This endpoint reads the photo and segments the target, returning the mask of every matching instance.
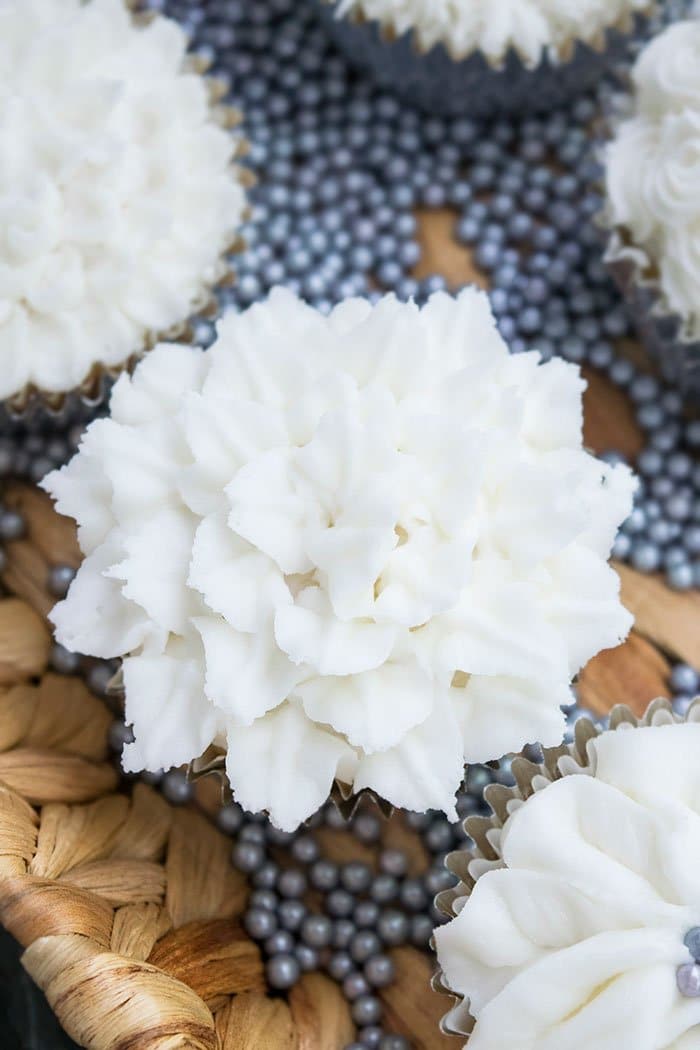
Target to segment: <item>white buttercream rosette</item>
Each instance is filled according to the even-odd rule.
[[[513,764],[519,787],[498,790],[489,797],[495,816],[466,822],[479,844],[472,850],[451,856],[448,864],[466,880],[440,898],[457,917],[434,933],[442,972],[437,985],[466,998],[446,1019],[448,1029],[469,1033],[468,1050],[591,1050],[690,1050],[700,1045],[700,997],[682,992],[684,971],[697,969],[684,942],[690,931],[700,934],[700,703],[691,708],[687,721],[679,721],[666,701],[655,701],[640,726],[626,707],[613,710],[611,730],[598,734],[589,721],[578,722],[577,746],[548,755],[546,765],[538,768],[519,759]]]
[[[546,57],[555,60],[569,56],[578,40],[597,47],[610,28],[630,29],[634,15],[647,12],[654,5],[651,0],[498,0],[360,0],[325,0],[336,5],[338,16],[374,20],[397,36],[412,31],[420,49],[427,52],[437,44],[443,44],[454,59],[462,59],[478,51],[494,66],[502,63],[509,50],[514,50],[528,67],[535,67]]]
[[[25,397],[31,388],[56,396],[83,385],[96,365],[111,370],[145,347],[153,333],[169,331],[201,306],[227,269],[222,260],[241,222],[246,197],[233,160],[239,141],[221,126],[222,111],[213,105],[208,81],[187,67],[185,33],[174,22],[158,16],[146,25],[137,24],[119,0],[0,0],[0,399]]]
[[[613,234],[606,258],[613,264],[628,264],[639,284],[654,289],[659,295],[659,312],[676,314],[682,319],[684,336],[689,340],[700,338],[700,112],[700,20],[690,20],[670,26],[645,48],[633,69],[631,112],[618,121],[613,138],[606,150],[607,201],[604,221]]]
[[[227,747],[227,772],[238,801],[250,810],[268,809],[275,824],[292,829],[322,804],[334,779],[413,810],[443,808],[451,817],[465,762],[489,760],[532,740],[559,743],[571,678],[596,651],[621,642],[632,619],[619,602],[619,580],[605,561],[618,527],[630,510],[634,482],[628,468],[601,463],[581,448],[583,382],[577,368],[558,360],[542,365],[536,352],[509,357],[483,293],[467,289],[456,299],[439,293],[422,309],[387,296],[374,306],[363,300],[346,301],[326,317],[279,288],[263,303],[221,321],[213,348],[158,347],[114,387],[110,418],[92,423],[73,462],[44,481],[60,511],[77,519],[85,560],[66,598],[52,613],[59,641],[72,650],[101,657],[122,655],[127,717],[136,738],[123,752],[127,770],[155,769],[189,762],[215,741]]]

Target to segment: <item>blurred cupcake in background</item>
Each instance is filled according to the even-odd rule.
[[[700,401],[700,20],[688,20],[669,27],[643,50],[632,72],[630,97],[622,100],[613,120],[615,130],[606,150],[606,207],[601,220],[609,235],[606,260],[627,297],[646,347],[666,379],[675,383],[696,402]]]
[[[657,7],[655,0],[577,0],[441,0],[314,0],[339,47],[359,66],[370,70],[381,86],[398,92],[417,105],[435,113],[486,116],[496,112],[553,108],[578,92],[596,84],[602,74],[626,56],[630,44]]]
[[[215,287],[230,273],[226,256],[233,246],[245,209],[245,173],[234,163],[243,141],[226,129],[235,116],[218,102],[220,85],[201,76],[186,54],[187,40],[180,27],[163,17],[135,18],[119,0],[0,0],[0,402],[10,417],[38,406],[59,410],[72,398],[99,404],[112,377],[163,335],[182,337],[187,317],[208,307]]]
[[[696,875],[700,854],[700,701],[690,707],[685,719],[673,714],[669,701],[656,700],[640,721],[624,706],[613,709],[609,730],[600,733],[587,718],[578,721],[573,746],[545,752],[542,765],[517,758],[512,765],[517,786],[486,788],[494,816],[468,818],[465,825],[474,845],[451,855],[447,862],[460,884],[438,896],[438,904],[452,919],[434,933],[440,967],[435,986],[460,998],[443,1022],[446,1030],[468,1036],[468,1050],[562,1050],[692,1050],[700,1037],[700,886]]]

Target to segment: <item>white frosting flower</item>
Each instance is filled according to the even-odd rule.
[[[338,16],[358,16],[377,21],[400,35],[413,30],[422,49],[427,50],[441,42],[455,58],[463,58],[478,49],[493,63],[501,62],[510,48],[514,49],[528,66],[537,66],[546,54],[555,59],[566,52],[575,41],[596,42],[605,31],[613,27],[626,26],[631,17],[650,8],[650,0],[326,0],[336,3]]]
[[[126,713],[136,738],[123,754],[128,770],[164,768],[197,757],[215,738],[228,746],[228,774],[239,801],[253,811],[267,808],[278,825],[291,829],[324,802],[334,777],[411,809],[441,808],[451,814],[464,762],[490,759],[532,740],[559,743],[570,678],[592,654],[623,639],[632,619],[618,601],[619,580],[605,560],[619,524],[629,513],[634,482],[629,470],[600,463],[581,448],[581,379],[577,369],[558,360],[541,366],[537,353],[509,357],[482,292],[435,295],[423,310],[389,296],[374,307],[362,300],[347,301],[325,317],[280,288],[265,303],[224,319],[210,351],[159,346],[114,387],[110,418],[92,423],[73,462],[44,482],[61,511],[76,518],[85,559],[67,598],[53,612],[58,637],[69,649],[104,657],[125,654]]]
[[[635,87],[634,114],[621,122],[607,151],[608,222],[624,231],[625,247],[615,253],[618,258],[628,257],[640,266],[647,277],[658,280],[662,294],[671,311],[680,315],[693,337],[700,334],[700,120],[700,20],[677,23],[662,33],[643,51],[636,64],[633,77]]]
[[[435,932],[439,960],[450,988],[468,998],[476,1024],[468,1042],[469,1050],[591,1050],[690,1050],[700,1045],[700,999],[682,992],[684,972],[694,967],[684,938],[700,925],[700,724],[693,722],[622,728],[604,733],[589,744],[590,765],[543,786],[524,802],[514,803],[501,831],[491,831],[498,861],[472,861],[470,869],[476,882],[470,896],[455,900],[456,918]]]
[[[69,391],[86,379],[94,363],[115,367],[143,348],[150,333],[166,331],[186,319],[222,273],[221,258],[240,224],[245,194],[232,165],[237,140],[217,124],[204,78],[185,69],[186,36],[175,23],[160,17],[147,26],[136,26],[120,0],[0,0],[0,398],[12,397],[31,385],[54,394]]]

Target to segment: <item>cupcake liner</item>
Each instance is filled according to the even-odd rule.
[[[653,265],[646,252],[632,245],[621,229],[611,229],[603,260],[623,295],[631,317],[650,360],[666,381],[677,387],[690,403],[700,407],[700,339],[689,330],[688,322],[671,308],[657,276],[653,275]]]
[[[655,9],[651,1],[649,13],[628,17],[627,23],[611,26],[590,43],[575,41],[567,54],[555,56],[545,55],[536,67],[528,67],[514,49],[510,49],[504,59],[496,65],[480,51],[453,57],[442,42],[423,52],[414,32],[409,31],[400,36],[393,35],[377,21],[337,18],[331,6],[332,0],[312,0],[334,41],[354,64],[371,73],[379,85],[400,95],[427,111],[448,116],[467,115],[481,119],[496,113],[547,110],[557,107],[576,94],[594,86],[604,74],[627,57],[631,44],[642,35]]]
[[[512,769],[516,784],[511,787],[497,784],[489,785],[483,794],[492,811],[491,817],[467,817],[463,826],[474,843],[472,847],[461,849],[448,855],[445,866],[460,880],[457,885],[436,895],[435,904],[439,911],[450,919],[456,916],[455,902],[469,896],[479,878],[487,871],[504,867],[500,849],[501,831],[510,815],[535,793],[566,776],[590,771],[592,754],[589,743],[603,733],[647,726],[667,725],[671,723],[700,722],[700,696],[692,703],[683,717],[675,713],[669,700],[661,698],[652,701],[642,718],[638,717],[625,705],[616,705],[609,714],[609,730],[599,728],[590,719],[583,717],[575,723],[573,743],[543,750],[543,761],[539,765],[521,756],[514,759]],[[441,1028],[446,1034],[468,1036],[476,1022],[470,1013],[468,1000],[456,994],[446,983],[443,972],[440,968],[433,979],[433,988],[453,1000],[453,1007],[442,1017]]]
[[[0,401],[0,433],[8,433],[16,423],[31,426],[43,423],[63,428],[75,419],[88,423],[107,402],[116,379],[124,372],[131,372],[145,353],[159,342],[178,342],[191,343],[193,339],[192,320],[202,316],[215,316],[219,312],[217,293],[235,280],[235,270],[227,257],[245,250],[245,242],[238,234],[222,253],[215,272],[209,281],[203,281],[200,294],[186,318],[166,330],[147,332],[140,347],[118,364],[109,365],[96,361],[78,387],[68,391],[47,391],[30,383],[9,398]],[[206,75],[210,63],[200,55],[190,55],[184,67],[204,77],[209,93],[211,117],[223,128],[230,129],[241,125],[243,117],[239,110],[221,101],[228,89],[226,83],[215,75]],[[245,138],[239,138],[232,164],[232,172],[242,187],[247,189],[256,184],[255,174],[238,162],[248,153],[249,145]],[[136,13],[131,15],[136,23],[151,21],[155,13]],[[248,208],[242,217],[243,221],[251,215]]]
[[[376,806],[384,817],[390,817],[396,808],[369,788],[354,793],[351,786],[336,779],[333,784],[329,795],[346,821],[352,818],[363,800],[368,799]],[[233,801],[235,797],[229,786],[225,768],[226,755],[224,749],[212,747],[204,755],[190,763],[187,772],[188,779],[194,782],[209,776],[218,776],[221,781],[222,803]]]

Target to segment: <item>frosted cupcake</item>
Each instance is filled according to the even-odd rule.
[[[187,60],[185,34],[174,22],[158,17],[146,22],[135,21],[120,0],[0,0],[0,400],[17,412],[38,398],[57,408],[71,391],[99,399],[104,379],[124,368],[162,333],[177,336],[189,316],[207,305],[214,287],[229,273],[225,257],[235,239],[246,201],[240,171],[233,162],[242,142],[223,127],[231,115],[215,101],[215,85],[195,72]]]
[[[677,23],[658,36],[641,54],[632,73],[632,95],[624,112],[618,118],[614,136],[606,151],[607,202],[603,221],[610,234],[606,259],[628,297],[647,347],[666,378],[678,384],[697,401],[700,394],[700,20]]]
[[[464,998],[446,1019],[447,1028],[467,1036],[469,1050],[564,1050],[690,1050],[700,1043],[700,890],[697,874],[700,854],[700,703],[696,702],[682,722],[665,701],[655,701],[641,723],[625,707],[613,710],[610,730],[600,734],[587,719],[578,722],[575,746],[548,753],[542,767],[517,759],[513,766],[518,787],[489,789],[494,817],[467,820],[467,828],[477,842],[473,850],[452,855],[449,862],[463,882],[439,899],[455,918],[434,933],[442,975],[438,983]]]
[[[606,561],[617,528],[630,511],[634,480],[626,467],[603,464],[582,449],[582,381],[578,369],[559,360],[542,364],[537,353],[509,356],[483,293],[436,294],[423,309],[388,296],[374,306],[360,299],[343,302],[326,317],[280,288],[265,302],[222,320],[211,349],[159,346],[113,388],[110,418],[92,423],[74,460],[43,482],[60,511],[77,519],[84,562],[53,618],[59,641],[71,651],[123,659],[125,714],[136,738],[123,751],[126,770],[155,770],[191,762],[213,745],[226,750],[226,771],[237,800],[250,811],[268,810],[274,823],[290,831],[322,805],[336,780],[347,794],[369,789],[390,803],[413,810],[440,809],[456,820],[455,797],[466,763],[493,759],[531,740],[560,743],[571,678],[596,651],[620,643],[632,620],[619,601],[619,579]]]
[[[486,116],[498,111],[554,108],[575,93],[594,85],[605,71],[625,57],[630,43],[656,6],[654,0],[576,0],[447,0],[314,0],[340,47],[360,66],[370,70],[381,86],[400,93],[429,112]]]

